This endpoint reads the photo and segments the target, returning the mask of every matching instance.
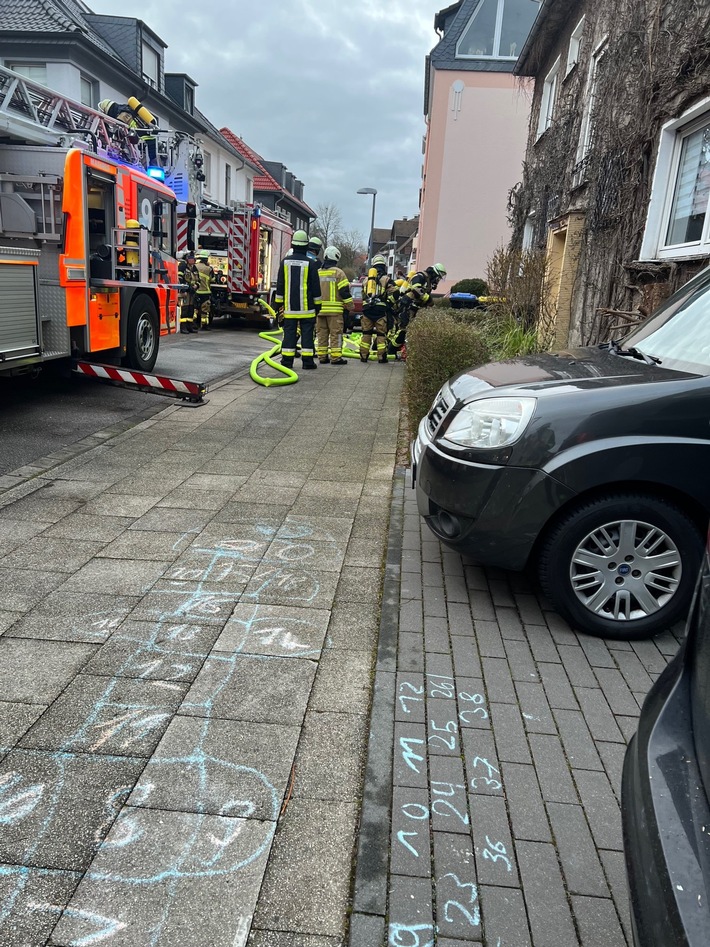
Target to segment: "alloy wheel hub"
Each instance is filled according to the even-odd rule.
[[[593,530],[578,545],[572,554],[570,566],[570,580],[574,594],[587,609],[601,617],[617,621],[637,620],[656,613],[670,601],[677,591],[682,577],[682,560],[678,549],[667,533],[653,525],[637,520],[621,520],[608,523]]]

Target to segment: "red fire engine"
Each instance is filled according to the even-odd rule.
[[[214,285],[213,306],[214,314],[235,317],[264,318],[264,311],[257,302],[260,297],[268,301],[275,286],[278,267],[291,245],[292,227],[286,220],[255,204],[234,202],[231,208],[203,207],[197,238],[200,248],[209,250],[211,264],[225,274],[227,282],[224,286]],[[178,250],[193,249],[192,220],[185,216],[178,219]]]

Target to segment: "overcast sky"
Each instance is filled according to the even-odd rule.
[[[196,105],[217,127],[228,126],[266,159],[283,162],[305,185],[304,198],[311,207],[334,202],[340,209],[345,229],[368,233],[373,198],[355,194],[360,187],[376,187],[376,226],[389,227],[393,219],[417,214],[422,160],[424,57],[438,41],[433,28],[434,15],[447,3],[418,0],[231,0],[166,5],[162,0],[122,0],[117,10],[116,0],[85,0],[95,13],[131,16],[141,19],[169,45],[165,53],[166,72],[186,72],[197,82]]]

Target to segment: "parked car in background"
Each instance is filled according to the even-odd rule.
[[[439,540],[485,564],[517,570],[534,564],[548,598],[574,627],[600,636],[633,639],[657,633],[687,614],[701,558],[702,544],[710,513],[710,272],[709,268],[694,278],[622,342],[489,364],[460,373],[444,385],[420,426],[411,451],[419,511]]]
[[[622,779],[622,819],[634,947],[706,947],[710,940],[710,544],[689,620],[685,644],[648,693],[641,712],[638,731],[627,748]]]
[[[346,331],[360,330],[361,326],[361,319],[363,304],[363,281],[356,280],[351,282],[350,285],[353,301],[352,313],[346,324]]]

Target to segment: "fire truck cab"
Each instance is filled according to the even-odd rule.
[[[33,369],[45,362],[71,358],[98,358],[147,372],[153,368],[158,354],[159,336],[177,332],[176,196],[170,188],[138,168],[126,166],[80,147],[65,148],[33,145],[0,145],[0,373],[17,373]]]

